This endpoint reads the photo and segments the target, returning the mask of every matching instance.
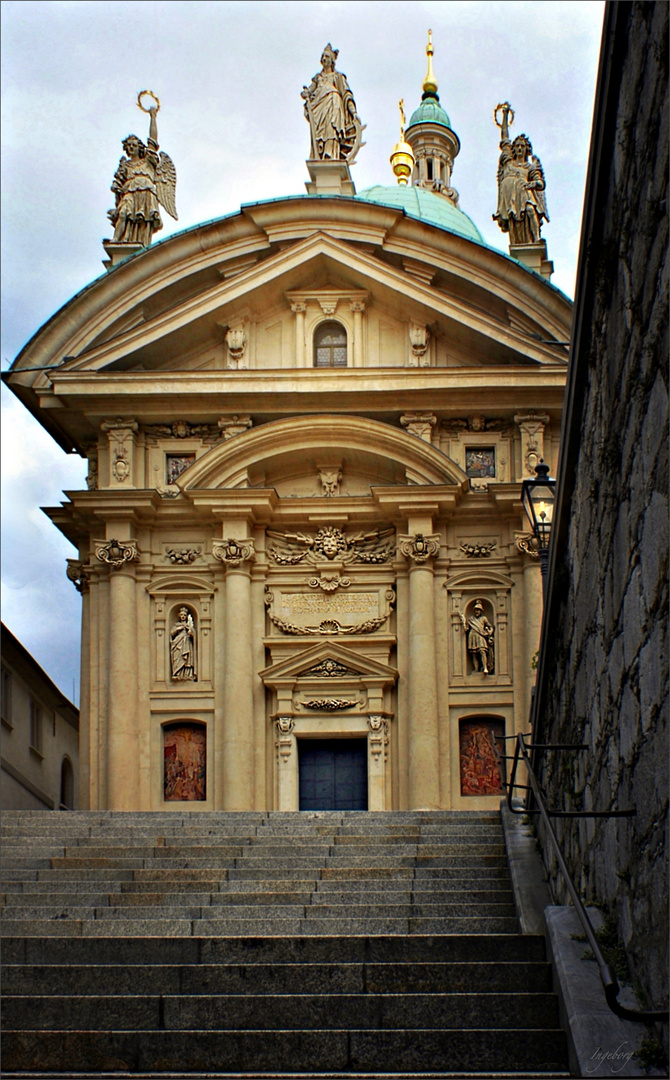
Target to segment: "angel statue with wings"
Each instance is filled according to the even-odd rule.
[[[164,152],[158,153],[157,129],[156,116],[160,106],[158,98],[150,91],[142,91],[138,96],[138,106],[150,115],[150,131],[146,146],[136,135],[129,135],[122,143],[126,156],[121,158],[111,188],[116,197],[116,206],[107,213],[114,227],[113,243],[129,243],[149,246],[154,232],[162,228],[159,203],[176,221],[178,217],[175,204],[176,170],[171,158]],[[155,103],[147,108],[141,103],[144,96],[152,98]]]

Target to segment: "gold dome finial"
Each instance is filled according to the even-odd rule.
[[[406,121],[404,109],[404,100],[400,99],[399,103],[400,121],[400,140],[394,147],[390,159],[394,174],[399,185],[407,185],[409,177],[411,176],[414,164],[414,155],[411,146],[405,141],[404,134],[404,128]]]
[[[438,85],[433,71],[432,60],[434,52],[432,41],[432,30],[428,30],[428,43],[426,47],[426,53],[428,57],[428,66],[427,73],[424,79],[422,88],[424,95],[428,94],[433,95],[437,94]]]

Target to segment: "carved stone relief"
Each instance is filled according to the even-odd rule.
[[[106,420],[101,423],[101,430],[107,434],[108,440],[111,478],[123,484],[131,474],[135,435],[140,427],[135,420],[122,418],[113,420]]]
[[[137,546],[137,541],[133,539],[120,542],[114,538],[107,541],[94,541],[96,558],[109,565],[111,570],[117,570],[127,562],[137,561],[139,557]]]
[[[277,735],[275,745],[281,758],[286,762],[290,756],[293,748],[293,740],[292,735],[295,724],[293,716],[284,716],[276,718],[275,727]]]
[[[186,548],[178,550],[169,547],[165,552],[166,558],[174,565],[187,565],[193,563],[197,557],[201,555],[201,548]]]
[[[228,367],[235,369],[244,369],[248,366],[246,360],[245,356],[247,345],[247,337],[246,332],[243,326],[229,328],[225,338],[228,351]]]
[[[83,593],[87,592],[89,587],[90,573],[91,567],[82,561],[73,559],[67,559],[66,576],[75,586],[78,592]]]
[[[220,437],[218,426],[213,424],[199,424],[180,419],[170,424],[146,425],[143,428],[148,445],[155,445],[158,439],[172,438],[176,439],[197,438],[207,443],[217,442]]]
[[[281,533],[268,530],[267,536],[275,542],[275,546],[269,547],[268,553],[277,565],[294,565],[304,560],[314,564],[326,559],[349,563],[356,561],[375,564],[384,563],[390,559],[394,551],[394,545],[387,540],[394,530],[375,531],[348,536],[339,529],[331,526],[327,526],[319,530],[314,536],[301,533]]]
[[[399,537],[399,550],[402,555],[421,565],[429,559],[438,555],[440,548],[440,539],[438,533],[427,537],[420,533],[417,533],[411,536],[405,536]]]
[[[317,470],[322,488],[322,495],[326,497],[338,496],[340,493],[340,485],[343,475],[341,466],[330,466],[326,465],[322,466],[317,465]]]
[[[321,576],[309,578],[307,582],[310,588],[315,589],[319,588],[326,593],[331,593],[341,588],[345,589],[350,587],[351,583],[350,578],[342,577],[337,573],[323,573]]]
[[[255,558],[254,543],[252,539],[246,539],[239,541],[230,538],[223,541],[214,541],[212,548],[212,553],[215,558],[231,567],[238,567],[244,562],[252,562]]]
[[[353,700],[342,698],[315,698],[299,701],[302,707],[311,709],[317,711],[337,711],[347,709],[352,709],[365,703],[362,699]]]
[[[429,337],[429,333],[425,325],[417,324],[411,324],[409,329],[410,349],[409,366],[421,367],[430,365],[430,358],[428,354]]]
[[[484,543],[469,543],[465,542],[460,544],[460,549],[462,553],[468,557],[489,557],[497,545],[496,542]]]
[[[253,422],[249,414],[228,414],[222,416],[216,423],[225,442],[235,436],[243,433],[253,426]]]
[[[354,675],[357,676],[361,673],[331,658],[327,658],[308,669],[299,673],[300,677],[317,677],[340,678]]]
[[[524,475],[533,476],[535,467],[544,456],[544,431],[551,418],[546,414],[537,414],[531,412],[527,414],[516,414],[514,419],[519,428],[521,436],[521,452]]]

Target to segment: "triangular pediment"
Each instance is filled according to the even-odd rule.
[[[469,304],[462,291],[457,297],[439,290],[350,243],[321,232],[295,242],[231,278],[205,285],[199,293],[182,297],[172,285],[173,302],[168,309],[152,317],[145,317],[146,303],[143,296],[133,309],[131,294],[127,299],[128,308],[118,322],[118,333],[105,332],[103,341],[94,333],[77,356],[60,366],[62,371],[197,369],[209,366],[208,358],[222,342],[226,329],[244,317],[252,321],[275,311],[279,314],[288,310],[287,293],[320,283],[324,290],[347,288],[368,291],[376,308],[387,311],[389,318],[433,325],[435,334],[458,344],[460,355],[471,355],[473,364],[485,362],[521,364],[555,362],[555,356],[498,312],[499,301],[487,312],[480,304]]]
[[[398,677],[398,673],[395,669],[336,642],[330,640],[310,647],[277,662],[259,672],[260,677],[266,685],[272,685],[279,681],[296,679],[315,680],[329,679],[335,686],[341,679],[354,680],[369,678],[382,681],[387,684],[394,684]]]

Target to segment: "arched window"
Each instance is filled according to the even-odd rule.
[[[327,321],[318,326],[314,335],[314,368],[347,367],[347,336],[345,328],[338,321]]]
[[[74,775],[72,766],[70,760],[65,756],[62,762],[61,771],[60,794],[60,810],[74,810]]]

